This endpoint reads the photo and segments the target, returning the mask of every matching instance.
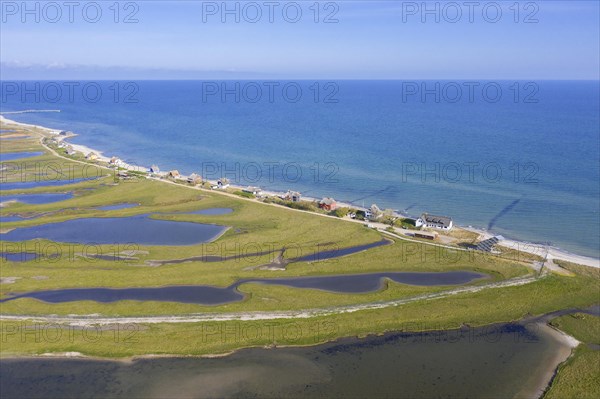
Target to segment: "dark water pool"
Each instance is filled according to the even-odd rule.
[[[67,200],[73,198],[74,194],[72,193],[42,193],[40,194],[28,194],[8,195],[4,195],[0,196],[0,203],[12,201],[15,201],[27,204],[45,204],[57,202]]]
[[[0,162],[12,161],[12,160],[28,158],[35,157],[42,155],[43,155],[43,152],[15,152],[11,153],[0,153]]]
[[[37,259],[39,255],[33,252],[0,252],[0,258],[12,262],[26,262]]]
[[[145,214],[121,218],[84,218],[15,229],[0,236],[3,241],[23,241],[35,239],[46,239],[57,242],[78,243],[112,244],[121,243],[134,243],[142,245],[192,245],[212,241],[225,231],[226,227],[218,225],[186,222],[178,222],[154,219]]]
[[[26,218],[17,215],[11,216],[6,216],[0,215],[0,222],[10,222],[26,220]]]
[[[368,244],[344,248],[337,248],[329,250],[318,251],[309,255],[299,257],[291,258],[288,262],[309,262],[320,261],[344,256],[353,254],[364,251],[370,249],[390,244],[394,242],[383,238],[383,240],[376,242]]]
[[[392,272],[351,275],[341,275],[306,277],[262,279],[242,279],[228,287],[198,286],[179,286],[117,289],[99,288],[64,289],[59,290],[37,291],[15,295],[0,301],[4,302],[20,298],[32,298],[52,303],[57,303],[86,300],[91,300],[99,302],[114,302],[124,300],[176,302],[208,305],[215,305],[240,301],[245,297],[236,289],[243,283],[258,283],[274,285],[280,285],[297,288],[308,288],[324,290],[339,293],[365,293],[380,290],[385,278],[401,283],[420,286],[456,285],[468,283],[487,276],[482,274],[465,271],[454,271],[452,272],[427,273]]]
[[[537,397],[539,386],[548,382],[547,370],[556,364],[556,352],[565,352],[565,347],[549,329],[536,325],[507,324],[473,329],[423,333],[394,333],[376,337],[344,339],[331,343],[310,347],[268,349],[260,348],[245,349],[223,358],[166,358],[140,359],[129,362],[77,359],[4,359],[0,361],[0,378],[2,398],[145,398],[335,398],[487,398]],[[296,331],[298,325],[292,322],[274,328],[258,321],[253,323],[259,347],[272,342],[287,331]],[[222,339],[221,334],[206,335],[199,327],[195,342],[210,343]],[[311,328],[326,337],[332,326],[316,320]],[[239,322],[233,322],[228,327],[233,340]],[[159,344],[153,351],[160,354],[161,349]]]
[[[74,184],[86,181],[94,180],[96,178],[75,178],[77,179],[59,180],[53,179],[36,181],[30,182],[0,182],[0,190],[28,189],[40,187],[59,186]]]

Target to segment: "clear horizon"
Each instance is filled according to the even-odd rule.
[[[291,2],[278,2],[272,13],[259,2],[228,2],[223,10],[220,2],[185,1],[168,3],[161,1],[120,2],[117,11],[113,2],[101,4],[99,10],[89,7],[83,12],[86,2],[71,10],[63,6],[53,8],[36,2],[1,2],[1,31],[2,62],[0,68],[3,80],[75,79],[102,79],[106,80],[283,79],[391,80],[414,79],[575,80],[600,80],[599,2],[585,1],[478,2],[471,10],[461,2],[345,1],[335,2]],[[293,3],[301,5],[296,9],[288,6]]]

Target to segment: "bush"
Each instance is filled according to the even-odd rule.
[[[239,191],[234,191],[233,194],[246,198],[255,198],[255,196],[251,193],[246,192],[237,190]]]
[[[341,218],[345,217],[348,214],[349,210],[348,208],[338,208],[332,212],[333,215],[338,217]]]

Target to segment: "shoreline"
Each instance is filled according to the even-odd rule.
[[[131,365],[137,361],[161,359],[187,359],[208,360],[228,357],[245,350],[254,349],[261,349],[267,351],[288,348],[316,348],[343,342],[363,343],[369,340],[404,333],[400,331],[387,331],[380,333],[371,333],[364,336],[353,335],[336,337],[316,344],[296,345],[257,345],[238,348],[222,353],[212,353],[197,355],[153,354],[135,355],[122,358],[110,358],[85,355],[79,352],[67,352],[45,353],[37,355],[27,355],[21,356],[17,355],[1,357],[0,361],[10,360],[17,361],[62,360],[76,360],[94,362],[106,362]],[[565,332],[554,327],[549,324],[549,318],[554,312],[535,317],[535,323],[540,329],[537,334],[544,334],[556,342],[558,350],[549,355],[549,360],[544,364],[539,366],[539,373],[531,380],[531,384],[526,386],[518,392],[517,397],[530,397],[541,398],[551,387],[562,365],[572,357],[574,350],[582,343]],[[478,329],[514,324],[526,325],[532,317],[525,317],[514,322],[497,322],[469,328]],[[427,330],[408,332],[408,334],[431,334],[460,331],[461,327],[449,329]],[[575,313],[578,309],[571,309]]]
[[[547,249],[546,259],[551,260],[556,259],[595,268],[600,268],[600,258],[595,258],[584,255],[576,254],[553,246],[547,247],[545,245],[532,243],[525,241],[504,238],[499,245],[512,249],[536,255],[544,254]],[[70,138],[77,136],[77,134],[66,136],[59,136],[60,130],[37,125],[18,122],[3,116],[7,113],[2,113],[0,116],[0,122],[15,125],[24,128],[31,128],[41,130],[49,134],[58,138],[60,142],[68,143],[75,151],[83,154],[84,156],[92,152],[98,156],[97,161],[109,164],[110,158],[103,154],[103,152],[80,144],[74,144],[66,141]],[[458,228],[480,234],[482,240],[496,236],[482,228],[467,226],[456,225]],[[131,165],[124,162],[118,167],[135,172],[147,172],[150,168],[137,165]],[[336,201],[339,207],[355,208],[364,210],[365,208],[349,203],[341,201]],[[272,191],[267,189],[262,191],[265,195],[280,197],[283,193]],[[231,188],[242,190],[247,187],[230,184]],[[311,201],[317,201],[320,199],[307,196],[304,199]],[[186,180],[188,176],[181,175],[179,179]],[[166,172],[161,172],[160,177],[166,176]],[[36,112],[44,112],[44,110],[40,110]],[[220,192],[220,190],[212,190],[216,192]],[[408,216],[397,213],[400,216]],[[52,112],[58,112],[53,109]]]

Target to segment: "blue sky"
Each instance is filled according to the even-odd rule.
[[[252,7],[241,10],[248,2],[240,2],[240,23],[232,13],[222,22],[221,2],[181,1],[137,1],[126,10],[124,1],[115,24],[114,0],[98,2],[103,14],[95,24],[84,19],[82,8],[86,1],[73,11],[73,22],[69,21],[68,8],[61,7],[62,16],[58,19],[53,8],[42,9],[44,2],[39,2],[39,22],[35,21],[36,14],[25,14],[20,2],[1,1],[0,50],[2,79],[123,79],[248,78],[423,79],[599,79],[599,38],[599,1],[521,1],[516,15],[515,1],[479,1],[472,14],[473,22],[469,21],[469,8],[458,0],[459,8],[451,8],[448,1],[438,1],[440,12],[424,14],[420,1],[340,1],[319,3],[319,23],[315,23],[314,1],[298,1],[302,15],[296,23],[288,22],[296,17],[294,6],[285,1],[276,1],[272,24],[263,0],[257,2],[263,15],[255,24],[248,21],[256,16]],[[125,16],[134,11],[137,23],[122,23]],[[338,23],[323,23],[325,16],[332,13]],[[495,4],[501,4],[502,17],[497,17]],[[86,15],[91,20],[95,15],[91,6]],[[434,9],[436,2],[428,2],[427,9]],[[525,23],[527,16],[538,22]],[[284,18],[283,6],[289,11]],[[34,10],[34,2],[26,6]],[[456,17],[459,9],[463,17]],[[236,2],[229,2],[232,9]]]

